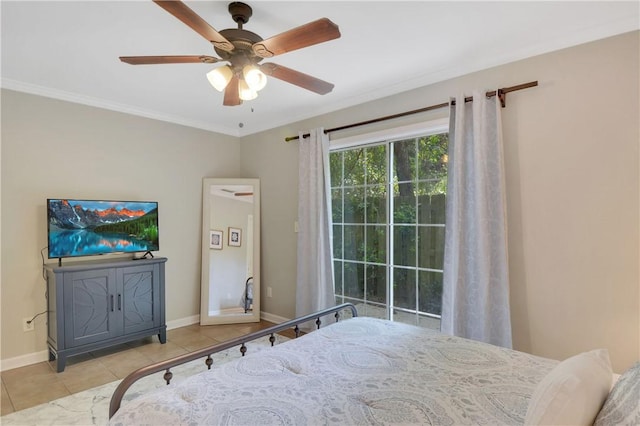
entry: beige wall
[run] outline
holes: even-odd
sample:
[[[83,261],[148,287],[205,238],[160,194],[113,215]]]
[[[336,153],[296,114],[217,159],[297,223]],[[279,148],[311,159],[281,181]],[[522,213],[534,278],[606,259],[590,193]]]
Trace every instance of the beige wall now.
[[[608,347],[615,370],[620,371],[640,358],[640,301],[638,260],[639,182],[639,33],[635,32],[479,72],[302,122],[243,138],[242,153],[245,174],[262,178],[262,242],[263,264],[262,291],[263,311],[285,317],[294,316],[296,237],[297,142],[285,143],[283,138],[314,127],[328,128],[440,103],[460,92],[470,93],[473,88],[493,89],[538,80],[539,87],[509,94],[503,113],[507,182],[512,319],[516,349],[561,360],[576,353],[598,347]],[[349,132],[365,132],[447,115],[446,109]],[[273,298],[265,297],[268,285],[273,288]],[[343,137],[347,133],[341,132],[331,137]]]
[[[237,139],[185,127],[9,91],[2,91],[1,220],[1,302],[2,360],[46,349],[43,317],[36,321],[36,333],[22,333],[21,319],[45,309],[44,283],[40,275],[40,249],[46,245],[46,197],[141,198],[160,201],[161,250],[158,254],[170,258],[167,267],[167,320],[174,320],[199,314],[201,187],[203,177],[256,177],[261,179],[262,209],[262,311],[283,317],[293,317],[295,301],[297,142],[285,143],[283,138],[317,126],[332,127],[443,102],[458,92],[468,93],[475,88],[493,89],[538,79],[540,87],[510,94],[503,115],[507,177],[512,317],[515,348],[558,359],[596,347],[608,347],[617,372],[640,358],[640,295],[638,235],[639,161],[639,32],[635,32],[479,72],[280,128]],[[333,135],[339,137],[448,115],[446,109]],[[273,297],[266,298],[267,286],[273,289]]]
[[[167,257],[166,272],[166,313],[168,321],[198,315],[200,306],[201,222],[201,204],[202,178],[209,176],[237,176],[240,159],[237,138],[81,105],[10,91],[2,90],[2,203],[1,302],[2,360],[45,350],[46,344],[45,315],[37,318],[35,332],[26,333],[22,331],[21,319],[45,310],[45,284],[42,278],[40,251],[46,244],[46,198],[63,198],[154,200],[159,201],[160,249],[157,255]]]

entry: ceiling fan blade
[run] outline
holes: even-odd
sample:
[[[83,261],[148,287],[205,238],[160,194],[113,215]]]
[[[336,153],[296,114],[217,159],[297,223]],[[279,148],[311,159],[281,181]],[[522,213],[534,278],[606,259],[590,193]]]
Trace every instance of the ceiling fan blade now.
[[[152,0],[157,4],[171,14],[198,33],[213,44],[217,48],[227,51],[233,50],[234,46],[224,37],[203,19],[181,1],[171,0]]]
[[[338,38],[341,34],[337,25],[327,18],[323,18],[295,28],[262,41],[255,43],[252,47],[255,54],[263,58],[267,58]]]
[[[215,63],[221,60],[221,59],[215,57],[202,55],[181,55],[179,56],[123,56],[119,57],[120,61],[133,65],[163,64],[186,63]]]
[[[334,84],[330,83],[292,69],[272,63],[265,63],[260,66],[261,71],[265,74],[284,81],[314,92],[323,95],[331,92],[334,87]]]
[[[238,89],[239,81],[238,77],[234,75],[228,84],[225,90],[224,94],[224,98],[223,105],[228,106],[233,106],[240,105],[242,102],[240,98]]]

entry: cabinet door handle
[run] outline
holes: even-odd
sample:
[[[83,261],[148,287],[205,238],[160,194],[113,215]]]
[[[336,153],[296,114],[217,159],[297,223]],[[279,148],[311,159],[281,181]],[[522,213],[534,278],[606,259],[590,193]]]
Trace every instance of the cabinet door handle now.
[[[120,312],[121,308],[121,294],[118,294],[118,309]]]
[[[114,296],[112,295],[110,295],[110,299],[111,309],[112,313],[114,310]]]

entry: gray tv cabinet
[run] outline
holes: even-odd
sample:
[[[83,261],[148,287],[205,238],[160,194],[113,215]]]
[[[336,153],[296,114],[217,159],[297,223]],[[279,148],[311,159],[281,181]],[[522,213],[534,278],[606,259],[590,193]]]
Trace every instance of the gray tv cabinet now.
[[[146,259],[113,259],[45,265],[47,280],[48,304],[48,337],[49,361],[56,360],[56,370],[61,373],[64,369],[67,357],[100,349],[157,334],[161,343],[166,343],[165,298],[165,273],[164,268],[167,258],[158,257]]]

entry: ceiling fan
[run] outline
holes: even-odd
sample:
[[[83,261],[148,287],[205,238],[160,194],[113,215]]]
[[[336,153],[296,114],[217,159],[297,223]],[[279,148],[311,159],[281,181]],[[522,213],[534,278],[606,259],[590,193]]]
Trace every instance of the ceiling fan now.
[[[233,19],[237,24],[237,28],[225,29],[218,32],[185,4],[176,0],[152,0],[157,4],[212,43],[215,51],[220,57],[201,55],[159,56],[121,56],[120,61],[134,65],[189,63],[215,63],[225,61],[229,64],[214,69],[206,75],[210,82],[218,91],[224,91],[223,105],[228,106],[240,105],[243,100],[250,100],[257,97],[257,91],[264,87],[267,75],[322,95],[329,93],[334,88],[333,84],[295,70],[273,63],[259,63],[264,59],[338,38],[341,34],[337,25],[327,18],[322,18],[266,39],[250,31],[243,29],[243,25],[247,23],[252,15],[252,8],[245,3],[233,2],[229,4],[228,9]]]

